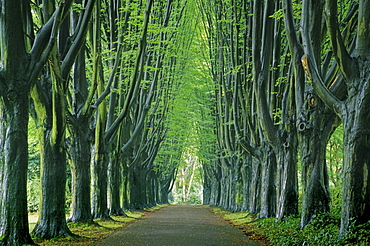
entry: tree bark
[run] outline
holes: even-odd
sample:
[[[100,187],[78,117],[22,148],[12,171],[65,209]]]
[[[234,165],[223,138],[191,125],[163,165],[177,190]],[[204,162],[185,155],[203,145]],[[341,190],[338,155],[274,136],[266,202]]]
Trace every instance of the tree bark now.
[[[294,78],[295,98],[296,106],[298,136],[301,156],[302,170],[303,200],[300,227],[302,229],[318,214],[329,211],[329,205],[330,199],[328,179],[325,156],[327,141],[331,134],[334,127],[334,123],[338,124],[338,120],[333,111],[326,107],[309,84],[305,82],[305,77],[301,59],[304,53],[302,45],[299,41],[293,15],[292,1],[284,1],[284,16],[290,50],[293,58]],[[320,54],[322,47],[322,24],[322,15],[323,9],[322,3],[318,2],[311,2],[310,7],[312,14],[312,19],[310,22],[309,32],[315,37],[311,41],[316,48],[316,54]],[[322,68],[323,73],[327,72]],[[320,56],[315,59],[320,60]]]
[[[0,36],[1,43],[0,62],[0,127],[2,138],[0,145],[1,186],[0,196],[1,194],[0,209],[1,214],[0,221],[0,245],[13,245],[34,244],[29,233],[27,206],[27,190],[28,144],[28,128],[29,106],[30,83],[29,78],[29,61],[27,57],[26,48],[24,37],[24,24],[19,16],[23,16],[22,9],[22,1],[2,0],[0,3],[0,27],[1,31]]]
[[[146,195],[147,177],[146,179],[147,174],[145,170],[140,166],[139,165],[134,167],[133,168],[130,183],[130,208],[137,210],[141,210],[147,207],[146,200]]]
[[[60,69],[51,65],[52,74],[51,79],[52,88],[50,98],[41,98],[42,91],[48,91],[48,85],[49,79],[44,79],[43,84],[47,87],[41,89],[41,86],[35,86],[33,93],[34,102],[37,114],[37,123],[40,128],[39,140],[42,146],[41,151],[41,181],[42,185],[40,206],[40,213],[38,221],[32,233],[36,237],[47,239],[62,236],[72,235],[66,224],[65,215],[65,197],[66,177],[66,165],[65,126],[66,122],[65,105],[65,84],[60,78]],[[52,61],[55,61],[55,51]]]
[[[342,187],[342,210],[340,235],[344,236],[350,224],[350,219],[354,220],[356,224],[364,223],[370,220],[370,215],[368,212],[370,208],[370,182],[369,178],[370,162],[370,146],[369,142],[370,136],[370,131],[368,122],[370,113],[369,109],[370,101],[370,77],[367,75],[369,71],[370,65],[368,62],[364,62],[366,67],[361,74],[362,76],[358,78],[356,91],[360,92],[355,96],[350,96],[347,100],[346,110],[343,114],[344,140],[343,180]]]
[[[281,220],[285,217],[290,215],[294,215],[298,214],[298,186],[297,163],[297,137],[295,132],[293,130],[292,136],[285,139],[286,140],[284,148],[278,155],[278,162],[282,166],[278,167],[278,172],[279,177],[278,179],[279,185],[278,204],[276,217]]]
[[[97,121],[95,131],[95,143],[93,156],[92,169],[92,191],[93,195],[92,200],[92,212],[93,218],[109,219],[108,205],[107,202],[108,181],[107,177],[108,167],[108,155],[106,151],[106,145],[104,135],[106,113],[105,112],[105,104],[99,106],[97,117]]]
[[[71,141],[69,151],[70,158],[69,162],[71,167],[72,181],[72,199],[70,216],[68,221],[73,223],[80,222],[92,222],[91,205],[91,199],[90,195],[91,191],[91,171],[90,167],[91,163],[91,135],[89,127],[89,118],[83,117],[75,120],[79,121],[74,126],[70,128],[70,137]]]
[[[304,108],[298,122],[298,127],[300,142],[300,147],[302,162],[302,172],[303,196],[302,213],[300,225],[301,229],[311,222],[315,215],[322,213],[329,212],[330,195],[329,190],[329,181],[326,163],[326,149],[327,143],[334,129],[339,123],[339,119],[332,110],[328,109],[318,97],[313,93],[306,93]]]
[[[94,219],[96,218],[109,219],[108,204],[107,205],[108,180],[107,176],[108,168],[108,145],[107,140],[105,137],[105,132],[107,120],[107,106],[104,101],[99,104],[96,114],[95,135],[95,142],[92,165],[92,214]],[[101,0],[97,0],[97,5],[94,11],[94,18],[92,34],[92,43],[93,49],[92,54],[94,62],[93,65],[93,81],[97,86],[97,94],[102,95],[104,91],[104,82],[102,58],[102,49],[100,39],[102,38],[101,31],[101,21],[100,16]]]
[[[276,172],[277,170],[276,157],[270,145],[269,147],[267,142],[266,145],[265,150],[263,154],[263,160],[261,161],[262,165],[261,182],[261,203],[260,201],[261,206],[259,214],[259,218],[266,218],[275,216],[276,214],[277,197],[276,190]]]
[[[261,166],[261,162],[257,159],[252,157],[252,161],[250,165],[252,166],[252,176],[250,186],[250,191],[249,193],[251,194],[249,198],[249,207],[248,211],[252,214],[256,214],[260,212],[261,206],[260,207],[261,195]]]
[[[95,148],[93,156],[92,171],[92,214],[94,219],[98,218],[105,219],[110,219],[109,214],[107,200],[107,182],[108,184],[107,175],[108,167],[107,165],[108,161],[106,160],[107,156],[104,145],[105,145],[104,140],[102,136],[102,123],[98,116],[98,122],[96,128],[96,135]]]
[[[368,172],[370,147],[367,140],[370,132],[369,125],[364,122],[368,121],[370,100],[369,71],[370,63],[363,58],[369,56],[369,51],[363,48],[368,46],[369,42],[368,38],[363,35],[365,30],[369,30],[370,21],[367,15],[361,9],[357,18],[358,23],[356,37],[356,47],[352,53],[348,52],[341,35],[336,15],[337,11],[337,2],[330,0],[326,0],[327,13],[326,22],[328,26],[334,56],[347,85],[347,99],[341,100],[333,94],[325,84],[318,70],[314,50],[311,43],[310,33],[308,31],[310,20],[309,1],[302,1],[302,36],[306,53],[304,63],[312,79],[314,88],[320,98],[342,118],[344,130],[344,151],[342,197],[342,208],[340,236],[344,237],[349,228],[351,218],[357,223],[361,223],[369,220],[369,215],[365,211],[369,206],[370,194],[369,190],[370,182],[368,178]],[[369,7],[370,2],[367,0],[359,1],[359,9]]]
[[[13,77],[8,77],[5,82],[9,85],[16,85],[13,90],[8,92],[6,97],[3,96],[0,104],[1,114],[0,127],[4,141],[1,147],[5,147],[1,151],[4,155],[2,166],[1,202],[0,239],[0,245],[15,245],[34,244],[29,233],[27,206],[27,200],[26,187],[27,183],[28,147],[27,141],[28,125],[28,99],[27,86],[19,85],[25,79]],[[10,74],[9,68],[8,73]]]
[[[120,148],[118,147],[111,155],[110,153],[110,158],[108,166],[108,185],[109,183],[108,192],[108,202],[109,214],[112,215],[120,216],[124,216],[126,215],[122,209],[120,202],[121,201],[120,196],[121,177],[121,173],[120,158],[117,156],[121,156],[117,153],[120,153]]]

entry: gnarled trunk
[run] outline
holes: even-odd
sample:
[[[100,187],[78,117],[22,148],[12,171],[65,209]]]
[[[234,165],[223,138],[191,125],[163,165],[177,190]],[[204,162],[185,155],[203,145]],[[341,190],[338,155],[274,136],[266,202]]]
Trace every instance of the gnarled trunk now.
[[[284,139],[284,144],[279,152],[278,167],[278,175],[279,189],[277,211],[276,217],[279,219],[283,219],[285,216],[294,215],[298,214],[298,186],[297,163],[297,137],[293,130],[292,134]]]
[[[276,158],[272,148],[266,144],[264,154],[263,152],[264,157],[262,162],[261,187],[261,203],[260,213],[259,217],[264,218],[268,217],[272,217],[276,215],[276,171],[277,167]]]
[[[122,209],[120,205],[120,197],[121,175],[121,170],[120,163],[118,157],[114,157],[116,156],[120,156],[115,152],[113,152],[115,153],[110,155],[110,160],[108,166],[108,181],[109,185],[108,190],[108,202],[109,214],[112,215],[120,216],[124,216],[126,215]]]
[[[41,156],[41,179],[42,185],[40,207],[40,213],[38,221],[32,233],[33,236],[45,239],[49,239],[61,236],[73,235],[67,226],[65,216],[65,197],[66,175],[66,157],[63,149],[58,145],[53,145],[50,140],[51,136],[51,129],[44,129],[42,139],[43,137],[42,145],[43,144]]]
[[[1,112],[0,127],[3,140],[1,151],[3,155],[2,164],[1,194],[0,240],[0,245],[15,245],[34,244],[29,234],[27,206],[27,200],[26,187],[27,183],[28,147],[27,139],[28,125],[28,96],[26,92],[19,92],[8,93],[8,97],[1,100],[0,109]]]
[[[254,158],[253,158],[250,165],[253,167],[251,168],[252,172],[251,176],[252,176],[250,187],[250,190],[249,195],[250,193],[249,202],[249,209],[248,209],[251,214],[256,214],[260,212],[260,208],[261,186],[261,163],[258,159]]]
[[[326,145],[334,129],[339,124],[339,119],[332,110],[328,109],[318,97],[312,92],[306,93],[306,102],[303,107],[301,116],[299,118],[298,130],[300,139],[300,144],[302,163],[303,202],[302,207],[302,212],[300,226],[301,229],[311,222],[315,215],[329,211],[330,197],[328,175],[326,164]]]
[[[91,145],[90,134],[85,130],[88,130],[88,120],[85,121],[83,120],[74,127],[71,133],[71,144],[69,152],[70,156],[69,162],[71,167],[72,181],[72,200],[70,216],[68,220],[70,222],[92,222],[91,205],[91,171],[90,167],[91,163]]]
[[[370,104],[370,80],[368,74],[368,68],[363,71],[363,77],[358,79],[360,82],[358,88],[351,88],[352,90],[360,92],[355,96],[350,94],[346,106],[347,109],[343,115],[344,139],[343,181],[342,186],[342,210],[340,234],[342,237],[348,229],[351,218],[356,223],[363,223],[370,220],[370,213],[368,212],[370,208],[370,181],[369,177],[370,163],[370,130],[369,126]]]
[[[0,61],[0,132],[1,136],[0,145],[0,164],[1,170],[0,183],[0,245],[13,245],[34,244],[29,234],[27,207],[27,187],[28,147],[28,128],[30,84],[28,71],[29,61],[26,52],[26,47],[24,33],[24,19],[19,17],[28,11],[26,11],[27,4],[19,0],[0,0],[0,38],[1,42]]]
[[[42,88],[39,85],[34,88],[33,95],[35,102],[36,110],[38,114],[38,126],[41,130],[40,139],[40,143],[44,146],[41,150],[41,181],[42,185],[41,196],[41,205],[39,219],[32,233],[35,237],[39,237],[45,239],[49,239],[60,236],[66,236],[72,234],[67,226],[65,216],[65,198],[66,176],[66,146],[65,142],[66,118],[65,83],[61,79],[59,66],[50,66],[52,77],[52,89],[48,99],[42,100],[38,90]],[[54,51],[51,59],[56,62],[56,49]],[[41,89],[47,92],[49,88]]]
[[[108,161],[106,160],[107,156],[105,150],[104,138],[100,135],[101,127],[101,123],[98,123],[97,125],[95,146],[95,150],[94,157],[92,163],[92,212],[93,218],[98,218],[107,219],[111,218],[109,216],[107,200],[107,163]]]

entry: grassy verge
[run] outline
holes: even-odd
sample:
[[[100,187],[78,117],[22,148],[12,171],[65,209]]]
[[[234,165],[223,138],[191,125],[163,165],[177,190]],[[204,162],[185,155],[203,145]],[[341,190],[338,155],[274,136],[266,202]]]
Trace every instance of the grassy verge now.
[[[300,245],[356,245],[361,246],[370,245],[370,221],[366,224],[357,226],[352,226],[351,231],[345,239],[338,238],[340,219],[338,215],[332,213],[328,213],[317,216],[311,223],[302,230],[299,230],[300,217],[296,216],[287,217],[284,221],[278,221],[274,218],[257,219],[246,212],[233,213],[217,208],[212,208],[213,212],[218,214],[225,219],[239,228],[249,237],[253,240],[258,241],[264,245],[279,245],[283,246]]]
[[[254,216],[250,216],[248,212],[241,212],[233,213],[229,211],[221,209],[216,207],[212,207],[211,210],[213,213],[217,214],[230,223],[242,230],[244,234],[248,236],[251,240],[257,241],[263,245],[272,245],[267,236],[263,234],[257,229],[256,224],[251,222],[256,218]]]
[[[54,245],[63,246],[85,246],[90,245],[96,242],[105,238],[110,234],[118,230],[136,220],[149,212],[155,211],[165,205],[160,205],[149,209],[147,209],[144,211],[129,211],[125,213],[129,216],[128,217],[120,216],[111,216],[113,220],[104,220],[98,219],[93,221],[96,223],[68,223],[68,226],[70,229],[77,237],[62,237],[56,238],[49,240],[43,240],[35,238],[33,239],[35,243],[41,246],[56,246]],[[30,222],[30,227],[34,226],[34,222]]]

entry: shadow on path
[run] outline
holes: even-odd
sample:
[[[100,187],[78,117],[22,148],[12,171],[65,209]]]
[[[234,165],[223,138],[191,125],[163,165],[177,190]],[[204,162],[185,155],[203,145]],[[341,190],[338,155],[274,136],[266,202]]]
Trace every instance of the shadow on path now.
[[[93,246],[114,246],[123,245],[142,246],[146,245],[151,246],[166,246],[173,245],[177,246],[198,245],[247,245],[254,246],[259,244],[249,239],[238,229],[216,215],[210,212],[208,208],[204,206],[188,205],[170,205],[142,217],[137,221],[97,243]]]

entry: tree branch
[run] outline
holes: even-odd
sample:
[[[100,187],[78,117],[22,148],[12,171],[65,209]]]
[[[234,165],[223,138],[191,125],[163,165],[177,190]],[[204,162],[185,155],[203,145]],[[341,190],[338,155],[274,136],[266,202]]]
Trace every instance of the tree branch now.
[[[96,0],[89,0],[86,7],[84,12],[83,17],[76,30],[79,30],[73,36],[72,44],[67,53],[61,65],[62,75],[62,79],[66,79],[69,73],[77,55],[78,55],[79,51],[84,43],[86,35],[86,33],[88,29],[88,25],[91,19]]]
[[[122,153],[123,152],[129,147],[130,147],[140,132],[140,131],[147,116],[147,114],[150,108],[150,105],[154,96],[154,91],[158,81],[158,73],[161,61],[161,56],[158,56],[157,61],[155,74],[149,91],[145,102],[142,106],[142,111],[141,109],[139,121],[136,124],[135,130],[133,132],[130,138],[121,149]]]
[[[344,44],[342,36],[340,32],[337,17],[338,13],[337,12],[337,0],[326,0],[325,13],[326,21],[330,38],[331,43],[335,58],[346,81],[350,82],[352,77],[358,74],[358,70],[354,62],[350,56]],[[367,34],[367,39],[369,39]]]
[[[90,106],[93,108],[97,108],[104,99],[109,95],[111,90],[111,86],[113,83],[117,78],[116,74],[120,63],[121,61],[121,54],[123,49],[123,45],[119,44],[118,50],[116,53],[115,61],[112,72],[111,71],[110,76],[106,87],[104,91],[95,102],[94,105]],[[88,106],[87,104],[85,108]]]
[[[63,20],[66,16],[68,11],[73,3],[73,0],[66,0],[61,2],[59,6],[52,16],[47,22],[40,30],[36,36],[35,41],[31,50],[30,55],[33,62],[30,67],[30,75],[29,79],[30,83],[35,81],[48,58],[56,40],[57,35],[60,26]]]
[[[304,52],[303,48],[298,38],[293,15],[292,0],[284,0],[283,3],[284,20],[288,43],[290,51],[292,55],[292,62],[294,69],[295,79],[294,83],[295,83],[296,105],[298,105],[297,110],[302,103],[303,105],[304,97],[305,82],[301,60],[302,55],[303,57]]]
[[[35,43],[34,41],[33,46],[30,52],[31,57],[36,61],[40,58],[45,48],[48,44],[49,38],[50,40],[50,35],[53,27],[54,21],[55,16],[58,10],[54,13],[54,14],[47,22],[38,32],[35,38]]]
[[[135,97],[135,92],[139,84],[138,79],[138,75],[139,69],[143,67],[142,57],[146,48],[146,43],[149,20],[153,3],[153,0],[148,0],[147,5],[145,12],[142,34],[140,39],[139,48],[135,63],[135,67],[131,79],[130,89],[128,93],[122,109],[120,114],[106,132],[105,135],[106,139],[110,139],[122,121],[126,116],[131,105],[133,97]]]
[[[265,6],[263,34],[261,58],[262,60],[261,66],[254,82],[254,86],[256,93],[256,98],[258,102],[257,108],[261,129],[265,137],[273,147],[277,146],[280,140],[277,135],[277,130],[270,115],[266,92],[267,88],[267,83],[269,80],[270,65],[272,53],[273,27],[273,21],[270,16],[272,15],[274,9],[274,5],[273,1],[269,0],[265,4]],[[253,72],[257,73],[258,69]]]
[[[304,46],[305,55],[301,58],[302,64],[309,76],[312,80],[314,89],[318,95],[325,103],[329,107],[338,115],[341,116],[343,104],[340,100],[335,97],[332,93],[325,85],[320,75],[313,50],[311,40],[309,29],[309,20],[310,14],[308,5],[311,0],[304,0],[302,3],[302,38]]]
[[[253,147],[244,139],[240,139],[239,138],[238,143],[242,148],[243,149],[254,157],[258,159],[261,159],[262,155],[262,152],[260,150]]]
[[[295,26],[293,14],[292,1],[290,0],[284,0],[283,3],[284,22],[285,24],[286,34],[288,38],[288,42],[290,49],[294,55],[297,54],[297,56],[302,57],[303,53],[304,52],[300,42],[297,35],[297,31]]]

